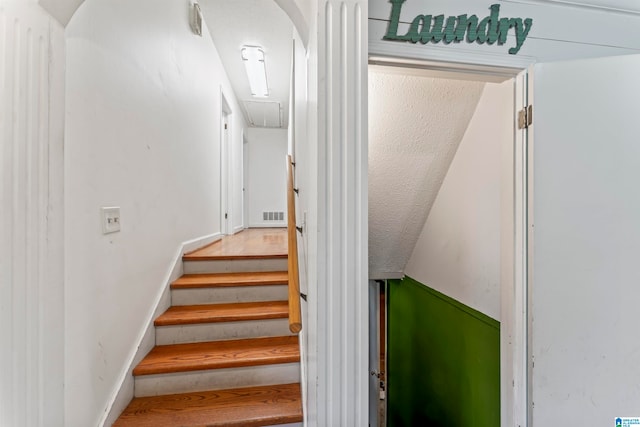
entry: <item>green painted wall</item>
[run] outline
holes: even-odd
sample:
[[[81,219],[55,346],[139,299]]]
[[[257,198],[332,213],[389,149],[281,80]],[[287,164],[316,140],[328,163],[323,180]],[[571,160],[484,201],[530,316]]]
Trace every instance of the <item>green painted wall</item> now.
[[[388,292],[388,427],[432,426],[437,427],[500,427],[500,327],[499,322],[407,277],[403,280],[389,280]]]

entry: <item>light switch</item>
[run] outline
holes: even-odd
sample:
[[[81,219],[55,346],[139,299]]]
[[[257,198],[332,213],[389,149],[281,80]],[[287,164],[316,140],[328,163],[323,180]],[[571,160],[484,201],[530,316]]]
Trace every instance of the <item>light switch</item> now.
[[[120,207],[102,207],[101,210],[102,228],[103,234],[107,234],[121,231],[120,230],[121,228]]]

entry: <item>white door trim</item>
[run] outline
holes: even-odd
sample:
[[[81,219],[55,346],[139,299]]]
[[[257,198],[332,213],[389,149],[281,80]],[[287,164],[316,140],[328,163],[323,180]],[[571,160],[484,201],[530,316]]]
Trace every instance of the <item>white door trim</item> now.
[[[506,79],[514,78],[513,145],[503,151],[501,190],[504,197],[501,203],[502,222],[501,227],[501,321],[500,337],[501,367],[501,427],[526,426],[530,404],[529,394],[530,374],[528,366],[529,319],[528,308],[529,256],[531,252],[528,236],[531,191],[529,184],[532,180],[532,158],[527,143],[527,130],[517,130],[517,111],[528,104],[528,73],[525,69],[477,64],[467,65],[460,62],[448,63],[391,57],[377,55],[369,60],[371,64],[378,65],[419,68],[442,73],[463,73],[468,77],[475,74],[484,80],[493,81],[494,77]]]
[[[3,343],[0,349],[0,426],[40,426],[65,424],[64,382],[65,378],[65,255],[64,193],[65,41],[64,29],[35,2],[8,0],[0,4],[0,30],[3,36],[3,59],[0,63],[0,102],[3,119],[0,125],[0,259],[0,337]]]
[[[364,0],[325,0],[317,3],[318,16],[317,65],[317,81],[312,73],[309,78],[318,82],[317,123],[317,153],[311,153],[311,159],[317,158],[317,230],[310,230],[310,243],[316,243],[316,265],[310,265],[310,278],[315,279],[313,272],[317,273],[317,280],[310,284],[310,317],[315,316],[315,335],[310,335],[310,348],[318,353],[310,356],[310,424],[320,426],[368,426],[368,183],[367,66],[368,2]]]
[[[232,183],[230,170],[231,160],[232,114],[232,110],[221,86],[220,91],[220,163],[219,167],[220,175],[220,230],[221,234],[226,235],[232,234],[232,230],[230,224],[232,224],[231,215],[232,217],[231,207],[229,201],[232,190]],[[225,123],[227,128],[225,130]]]

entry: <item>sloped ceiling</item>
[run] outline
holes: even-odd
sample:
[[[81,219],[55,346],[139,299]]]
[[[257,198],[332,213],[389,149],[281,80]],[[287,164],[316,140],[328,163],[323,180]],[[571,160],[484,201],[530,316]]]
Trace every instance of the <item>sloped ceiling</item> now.
[[[237,98],[245,109],[243,113],[248,123],[250,118],[245,107],[245,101],[279,103],[281,110],[281,128],[288,127],[288,117],[293,31],[293,25],[288,15],[272,0],[199,0],[205,21],[228,75]],[[270,94],[268,98],[255,98],[251,96],[247,75],[241,57],[241,49],[242,45],[261,46],[264,50],[268,84]],[[255,126],[260,127],[261,120],[255,120]]]
[[[413,75],[405,75],[386,71],[382,68],[370,68],[369,75],[369,264],[372,278],[384,278],[395,277],[404,270],[460,142],[474,113],[484,87],[483,82],[438,79]]]

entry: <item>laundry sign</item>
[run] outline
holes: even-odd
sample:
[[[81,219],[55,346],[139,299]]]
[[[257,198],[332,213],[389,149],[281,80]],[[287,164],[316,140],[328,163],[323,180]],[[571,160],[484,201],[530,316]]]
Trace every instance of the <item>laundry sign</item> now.
[[[385,40],[418,43],[458,43],[465,40],[469,43],[486,44],[491,45],[495,44],[504,45],[507,41],[510,31],[515,37],[515,45],[508,50],[509,54],[517,54],[526,40],[533,23],[533,19],[512,18],[500,17],[500,4],[491,4],[489,15],[483,18],[473,15],[466,14],[446,17],[442,15],[417,15],[412,21],[406,34],[398,34],[401,10],[406,0],[389,0],[392,4],[391,14],[387,31],[383,38]]]

